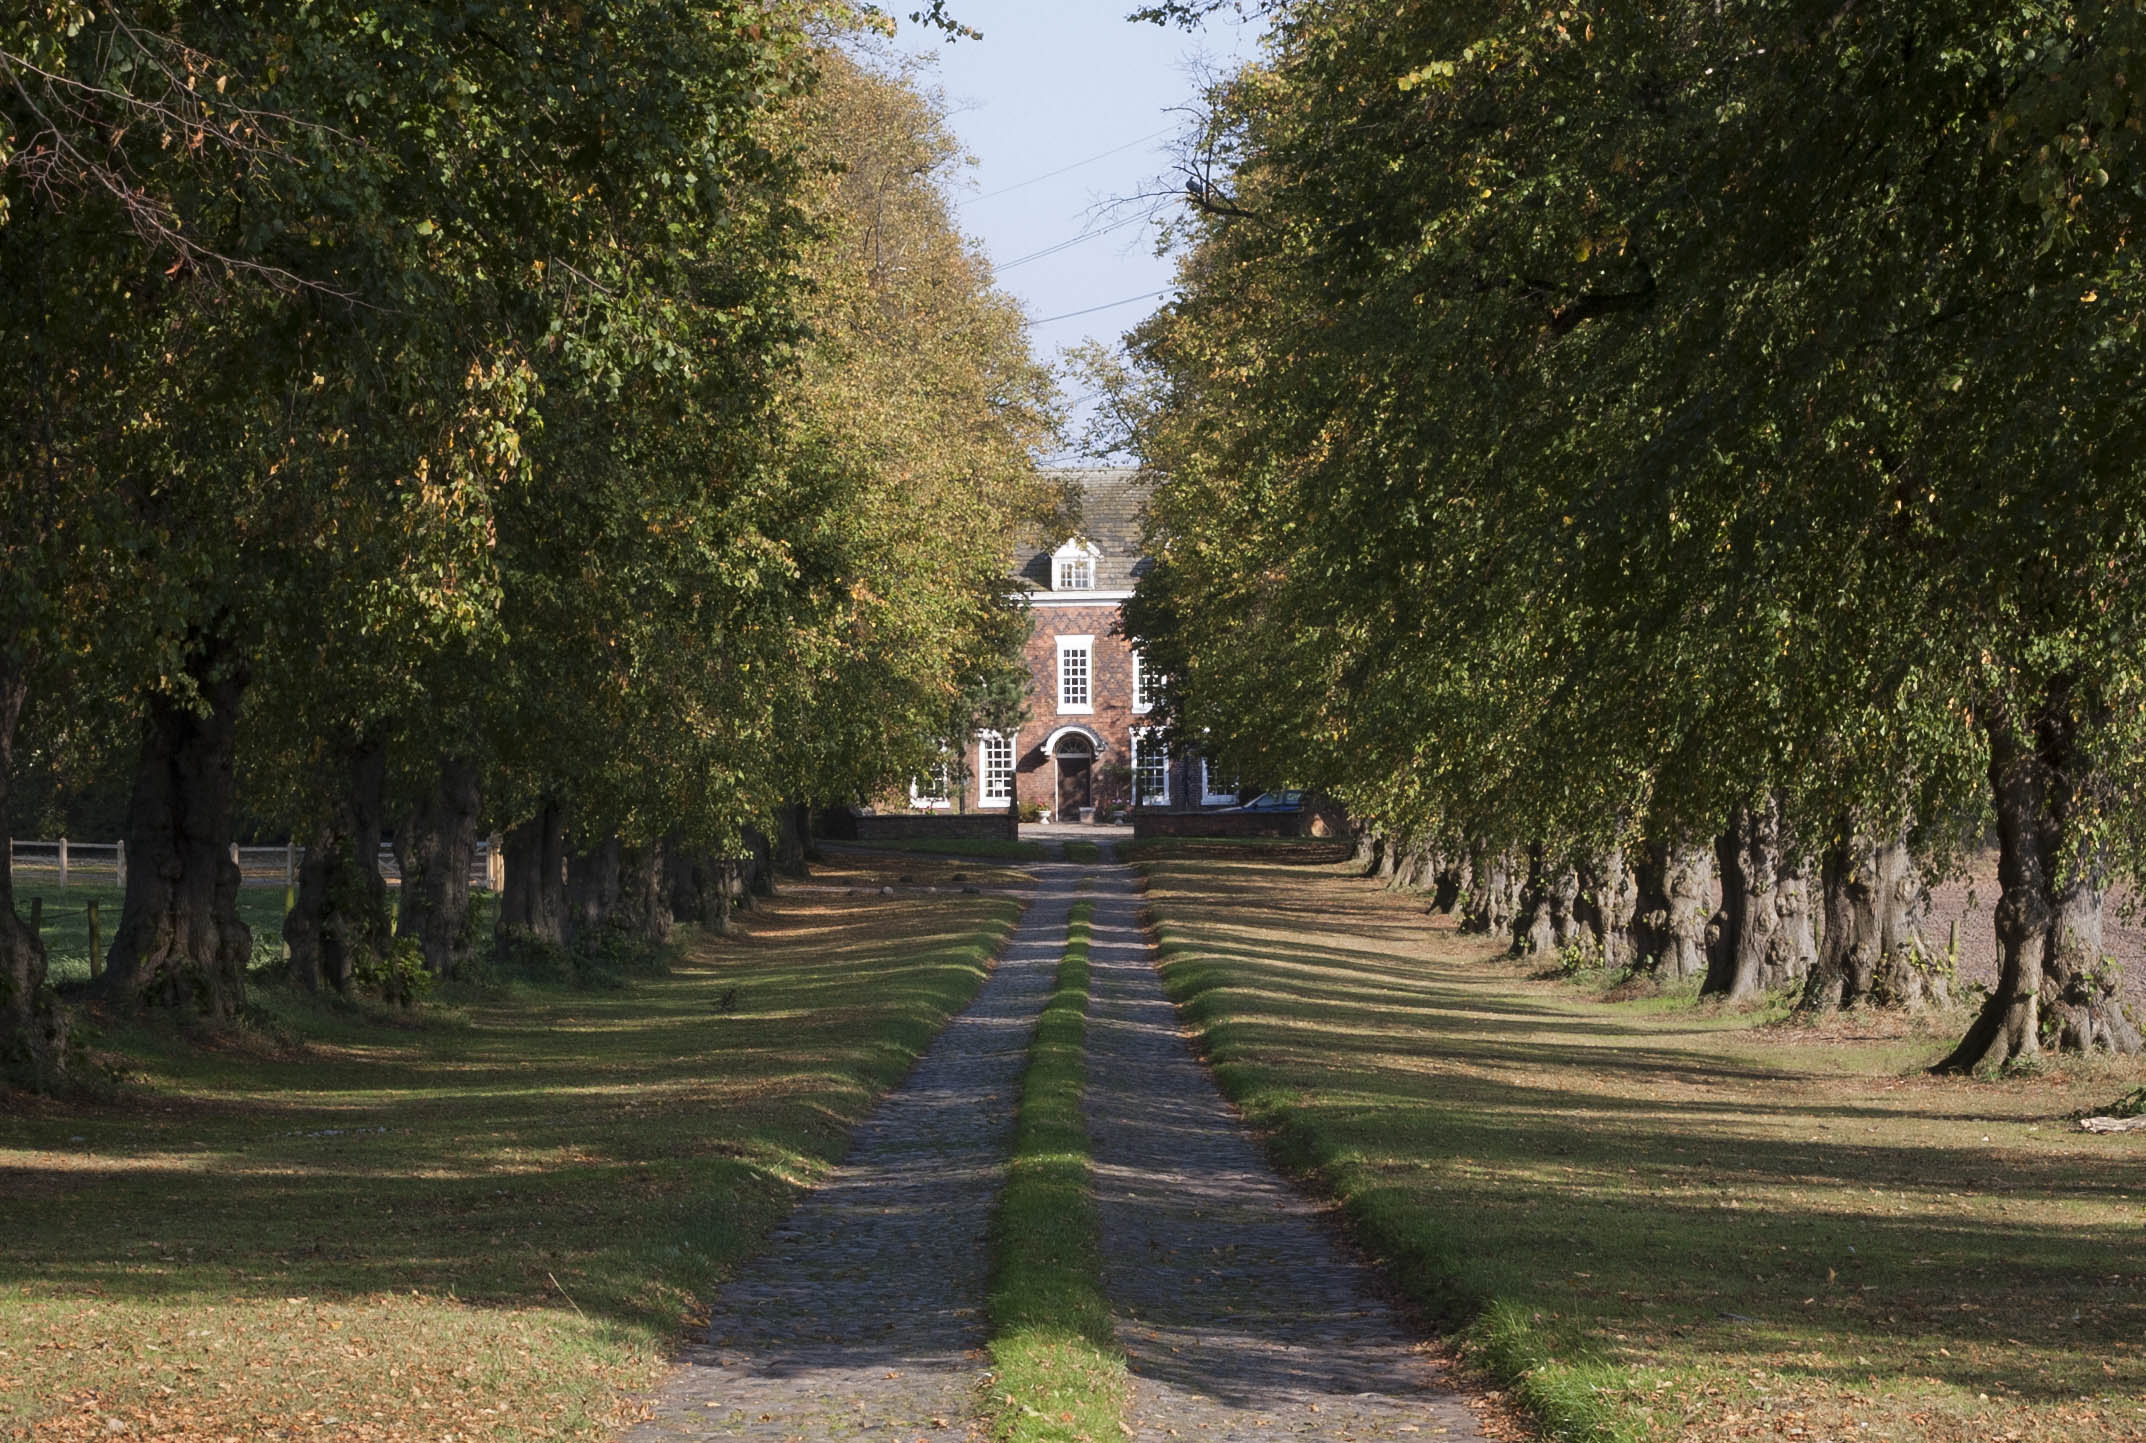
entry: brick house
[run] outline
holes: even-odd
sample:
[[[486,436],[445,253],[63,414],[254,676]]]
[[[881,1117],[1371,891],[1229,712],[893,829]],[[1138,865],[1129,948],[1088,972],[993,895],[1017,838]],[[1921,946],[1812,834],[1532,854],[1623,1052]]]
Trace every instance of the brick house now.
[[[1167,746],[1160,731],[1144,723],[1152,702],[1152,678],[1118,628],[1121,606],[1148,565],[1140,552],[1145,483],[1136,469],[1085,469],[1049,473],[1070,484],[1077,499],[1077,526],[1072,535],[1048,538],[1015,557],[1014,582],[1028,600],[1034,622],[1024,651],[1031,676],[1028,721],[1011,737],[986,732],[975,739],[965,806],[982,810],[1032,803],[1057,820],[1099,815],[1131,805],[1182,809],[1236,804],[1235,783],[1214,774],[1201,757]]]

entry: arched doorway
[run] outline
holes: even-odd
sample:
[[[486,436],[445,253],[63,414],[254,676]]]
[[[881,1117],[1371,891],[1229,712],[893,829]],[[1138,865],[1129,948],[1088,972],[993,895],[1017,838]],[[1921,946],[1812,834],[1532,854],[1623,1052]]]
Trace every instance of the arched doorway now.
[[[1056,739],[1052,751],[1056,772],[1056,804],[1054,819],[1061,821],[1077,819],[1081,809],[1094,806],[1094,769],[1096,750],[1093,740],[1082,731],[1069,730]]]

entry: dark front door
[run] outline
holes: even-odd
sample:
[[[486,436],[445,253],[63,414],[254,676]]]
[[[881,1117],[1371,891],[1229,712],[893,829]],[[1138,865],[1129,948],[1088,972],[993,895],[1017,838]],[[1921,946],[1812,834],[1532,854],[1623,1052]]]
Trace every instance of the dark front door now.
[[[1062,750],[1057,758],[1058,774],[1058,800],[1056,820],[1077,820],[1077,809],[1093,806],[1092,775],[1093,755]]]

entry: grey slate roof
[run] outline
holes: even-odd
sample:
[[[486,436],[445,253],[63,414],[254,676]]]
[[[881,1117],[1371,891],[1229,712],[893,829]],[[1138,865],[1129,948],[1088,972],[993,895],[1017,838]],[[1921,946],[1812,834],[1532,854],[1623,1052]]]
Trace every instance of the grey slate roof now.
[[[1075,468],[1044,471],[1044,477],[1067,484],[1074,504],[1075,533],[1102,550],[1096,573],[1096,590],[1129,591],[1151,563],[1141,554],[1142,512],[1146,500],[1147,482],[1140,470],[1129,468]],[[1051,588],[1051,557],[1067,538],[1062,534],[1036,539],[1016,554],[1015,576],[1034,588],[1047,591]]]

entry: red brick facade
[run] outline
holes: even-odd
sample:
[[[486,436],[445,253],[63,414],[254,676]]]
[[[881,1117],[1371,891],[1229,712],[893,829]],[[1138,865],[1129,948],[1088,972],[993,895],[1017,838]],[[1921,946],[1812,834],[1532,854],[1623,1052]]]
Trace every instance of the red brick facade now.
[[[1074,820],[1084,807],[1100,816],[1132,805],[1135,734],[1146,727],[1146,713],[1135,709],[1135,654],[1124,638],[1116,633],[1120,609],[1117,600],[1067,605],[1068,597],[1034,596],[1033,627],[1024,652],[1031,678],[1028,719],[1013,740],[1014,802],[1042,809],[1055,819]],[[1142,804],[1176,807],[1203,805],[1203,771],[1197,757],[1169,755],[1162,763],[1162,776],[1149,770]],[[1066,649],[1086,651],[1089,701],[1086,706],[1061,704],[1061,654]],[[1006,804],[986,797],[987,745],[979,740],[973,757],[968,806],[982,809]],[[1152,744],[1163,746],[1158,732]]]

